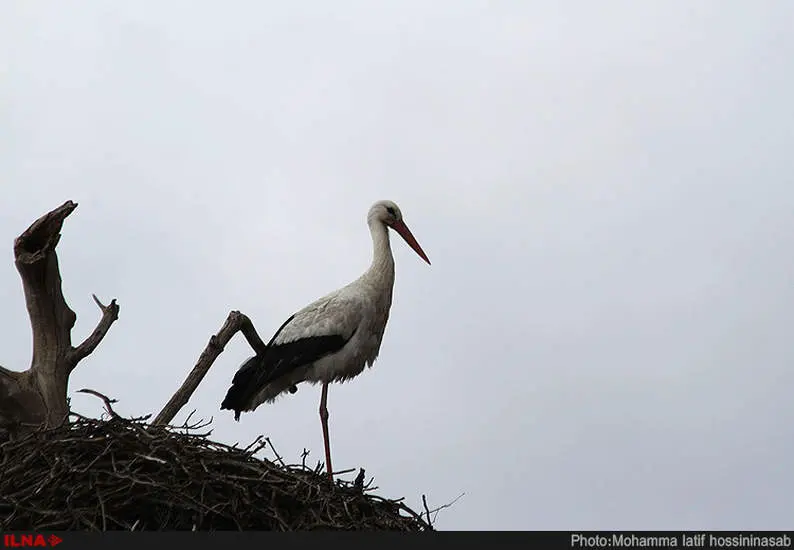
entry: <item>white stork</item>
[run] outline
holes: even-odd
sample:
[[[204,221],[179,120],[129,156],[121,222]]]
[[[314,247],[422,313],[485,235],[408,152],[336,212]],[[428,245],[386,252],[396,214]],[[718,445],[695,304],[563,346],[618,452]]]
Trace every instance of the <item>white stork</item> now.
[[[360,374],[366,366],[371,367],[377,358],[390,311],[395,272],[388,231],[389,226],[400,234],[419,256],[429,264],[429,260],[404,222],[400,209],[393,201],[382,200],[373,204],[368,213],[367,219],[373,242],[373,258],[370,266],[361,277],[344,287],[313,302],[287,319],[272,337],[265,352],[250,358],[239,368],[221,405],[221,409],[233,410],[238,422],[241,411],[254,411],[261,403],[272,402],[284,392],[295,393],[300,382],[323,383],[319,408],[325,448],[326,467],[329,478],[333,478],[328,430],[327,392],[329,383],[347,381]]]

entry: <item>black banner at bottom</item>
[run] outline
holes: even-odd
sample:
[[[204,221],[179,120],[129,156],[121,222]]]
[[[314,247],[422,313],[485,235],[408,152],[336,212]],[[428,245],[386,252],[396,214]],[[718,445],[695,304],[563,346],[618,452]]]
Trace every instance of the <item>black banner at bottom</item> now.
[[[0,532],[0,548],[56,548],[60,550],[114,548],[176,549],[187,545],[193,550],[216,549],[278,544],[280,550],[284,547],[316,549],[318,544],[333,546],[343,544],[346,550],[353,550],[358,547],[369,550],[373,544],[385,546],[411,544],[413,550],[451,544],[483,550],[483,547],[616,549],[629,548],[741,549],[792,548],[792,531],[751,531],[737,532],[715,531],[595,531],[447,532],[413,533],[363,532],[311,532],[289,533],[259,532],[113,532],[99,533],[77,532]]]

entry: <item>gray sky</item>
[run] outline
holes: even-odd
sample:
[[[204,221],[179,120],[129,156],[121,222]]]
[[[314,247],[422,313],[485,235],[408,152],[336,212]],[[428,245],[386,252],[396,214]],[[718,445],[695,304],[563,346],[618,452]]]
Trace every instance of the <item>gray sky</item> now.
[[[89,295],[119,299],[121,314],[104,343],[73,375],[70,394],[78,412],[99,415],[98,401],[73,391],[88,386],[118,399],[122,415],[158,413],[232,308],[247,313],[266,340],[295,309],[360,275],[372,255],[364,217],[371,202],[395,199],[434,265],[426,266],[403,242],[393,239],[397,265],[395,300],[379,361],[352,383],[333,386],[328,397],[335,468],[365,467],[387,497],[404,497],[417,508],[423,492],[437,505],[467,494],[437,519],[440,529],[787,528],[794,508],[794,419],[791,327],[794,323],[793,108],[794,4],[787,1],[731,2],[228,2],[32,2],[19,0],[0,5],[0,239],[4,250],[0,264],[0,365],[21,370],[30,364],[31,336],[12,252],[13,239],[35,218],[70,198],[81,205],[66,223],[59,250],[67,300],[78,315],[75,338],[86,336],[100,315]],[[247,443],[262,432],[294,463],[305,446],[320,460],[319,388],[310,386],[235,421],[218,408],[233,375],[250,351],[239,335],[221,356],[186,408],[214,421],[214,439]]]

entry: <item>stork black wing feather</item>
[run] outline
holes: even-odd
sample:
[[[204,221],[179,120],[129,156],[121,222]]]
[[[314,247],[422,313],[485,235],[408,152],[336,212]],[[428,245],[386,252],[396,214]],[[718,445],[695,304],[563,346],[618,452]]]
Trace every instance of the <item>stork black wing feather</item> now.
[[[334,335],[307,338],[271,347],[263,358],[258,369],[250,369],[251,373],[249,380],[250,386],[256,391],[266,384],[275,380],[295,369],[313,362],[340,349],[346,344],[347,340],[340,336]]]
[[[313,362],[329,354],[339,350],[351,339],[338,335],[328,335],[309,337],[277,345],[273,344],[280,331],[292,320],[291,316],[279,329],[269,343],[266,352],[247,359],[234,375],[232,383],[222,403],[221,409],[235,410],[235,420],[239,420],[240,411],[245,410],[255,395],[266,385],[295,369]]]

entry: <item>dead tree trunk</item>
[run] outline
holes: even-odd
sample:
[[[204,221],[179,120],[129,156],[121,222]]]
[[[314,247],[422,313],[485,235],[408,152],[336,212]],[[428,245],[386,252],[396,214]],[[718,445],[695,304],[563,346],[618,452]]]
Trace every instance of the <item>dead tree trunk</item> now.
[[[79,346],[72,346],[71,332],[76,320],[76,315],[66,302],[63,294],[56,250],[63,222],[78,205],[68,201],[59,207],[38,219],[14,241],[15,263],[20,274],[33,334],[33,356],[30,368],[22,372],[11,371],[0,366],[0,442],[36,429],[59,426],[68,420],[70,410],[67,395],[69,376],[80,361],[94,351],[118,317],[119,309],[115,299],[106,306],[93,296],[103,315],[93,331]],[[184,382],[153,422],[156,426],[168,424],[187,402],[215,360],[233,336],[241,331],[256,354],[264,354],[268,346],[261,340],[249,318],[238,311],[232,311],[220,331],[212,337],[197,363]],[[290,390],[293,394],[298,389],[293,386]]]
[[[14,241],[15,262],[22,281],[26,303],[33,334],[33,354],[30,368],[22,373],[0,368],[0,441],[31,430],[57,426],[68,421],[69,406],[67,396],[69,376],[80,361],[94,351],[118,317],[119,307],[114,299],[106,306],[93,296],[103,315],[91,334],[76,347],[72,345],[71,332],[76,320],[76,314],[65,301],[56,251],[63,222],[78,205],[69,200],[37,220]]]

